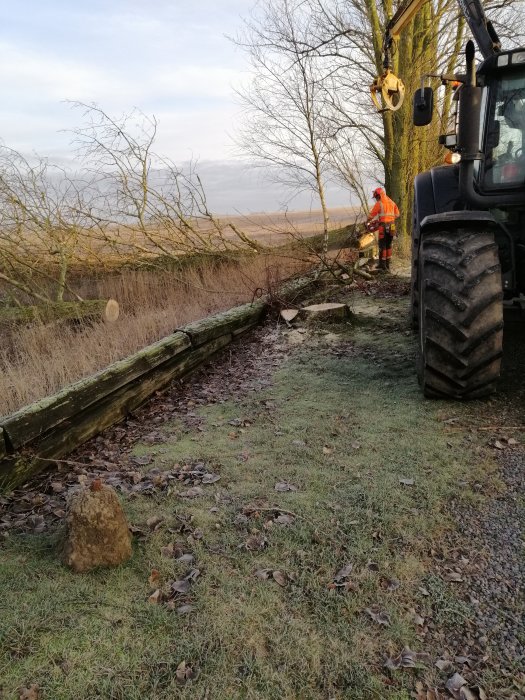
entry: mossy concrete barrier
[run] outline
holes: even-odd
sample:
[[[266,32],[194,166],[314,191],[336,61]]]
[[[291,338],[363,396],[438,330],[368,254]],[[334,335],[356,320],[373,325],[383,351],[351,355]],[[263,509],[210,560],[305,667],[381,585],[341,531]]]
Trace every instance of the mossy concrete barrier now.
[[[19,485],[48,466],[53,460],[62,458],[84,442],[124,418],[157,391],[163,388],[173,380],[187,375],[208,360],[239,336],[259,324],[272,299],[267,296],[251,303],[245,304],[190,324],[161,340],[89,377],[76,382],[53,395],[35,402],[0,420],[0,488],[12,488]],[[290,299],[308,290],[316,282],[313,276],[290,281],[279,290],[279,298]]]

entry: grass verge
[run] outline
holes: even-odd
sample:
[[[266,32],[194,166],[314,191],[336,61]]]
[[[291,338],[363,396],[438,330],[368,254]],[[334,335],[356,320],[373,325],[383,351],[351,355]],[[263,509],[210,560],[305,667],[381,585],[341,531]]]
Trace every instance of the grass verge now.
[[[440,584],[431,582],[421,591],[432,541],[448,524],[443,516],[444,504],[457,495],[457,484],[484,480],[491,467],[480,459],[475,466],[461,433],[445,433],[442,421],[446,404],[423,401],[413,379],[412,340],[404,326],[405,302],[381,301],[384,311],[367,320],[365,308],[354,323],[306,333],[268,331],[261,355],[277,357],[271,383],[264,389],[240,392],[227,401],[187,409],[199,419],[197,430],[183,416],[163,426],[168,438],[162,445],[137,445],[135,453],[151,455],[158,470],[200,460],[222,477],[195,499],[183,499],[180,486],[167,493],[124,500],[129,520],[147,533],[136,542],[132,561],[119,569],[76,577],[57,562],[56,534],[7,537],[0,551],[0,587],[4,612],[0,622],[0,676],[5,698],[16,697],[18,687],[37,682],[44,698],[124,700],[183,698],[300,700],[335,698],[409,700],[416,680],[437,673],[424,667],[390,673],[382,666],[386,656],[395,656],[405,645],[422,652],[420,631],[413,612],[430,619],[440,605],[442,615],[457,614]],[[194,607],[187,615],[148,602],[151,570],[159,571],[158,585],[163,589],[186,573],[188,566],[162,555],[161,549],[174,541],[193,553],[200,575],[180,602]],[[183,660],[197,672],[197,678],[180,685],[175,672]],[[284,587],[271,577],[261,581],[253,572],[265,568],[285,574]],[[352,563],[345,586],[334,586],[335,572]],[[386,615],[387,626],[376,623],[366,609]],[[279,524],[275,512],[292,512],[289,524]],[[297,491],[276,492],[277,482],[291,483]],[[156,530],[145,525],[154,516],[164,518]],[[476,498],[466,485],[462,497]]]

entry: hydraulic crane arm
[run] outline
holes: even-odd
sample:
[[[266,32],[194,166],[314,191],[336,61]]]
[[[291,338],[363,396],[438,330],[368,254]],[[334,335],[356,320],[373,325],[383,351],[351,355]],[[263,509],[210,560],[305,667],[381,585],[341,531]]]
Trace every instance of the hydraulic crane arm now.
[[[371,92],[374,103],[379,110],[385,109],[395,111],[400,108],[403,102],[405,88],[401,80],[392,73],[392,51],[402,32],[428,0],[406,0],[401,5],[387,25],[384,35],[383,48],[383,75],[378,77],[371,86]],[[497,34],[492,24],[486,17],[480,0],[457,0],[459,7],[484,58],[488,57],[500,51],[501,45]],[[379,93],[383,96],[384,108],[380,103],[378,97]]]

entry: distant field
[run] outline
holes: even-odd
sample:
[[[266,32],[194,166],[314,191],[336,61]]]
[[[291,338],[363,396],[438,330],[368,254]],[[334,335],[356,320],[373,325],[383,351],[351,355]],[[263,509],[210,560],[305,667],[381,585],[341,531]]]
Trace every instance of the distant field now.
[[[225,223],[230,221],[250,237],[267,245],[280,245],[292,234],[308,237],[323,233],[322,210],[305,211],[258,213],[248,215],[220,216],[220,221]],[[359,207],[341,207],[330,209],[330,229],[340,228],[353,223],[362,218]]]

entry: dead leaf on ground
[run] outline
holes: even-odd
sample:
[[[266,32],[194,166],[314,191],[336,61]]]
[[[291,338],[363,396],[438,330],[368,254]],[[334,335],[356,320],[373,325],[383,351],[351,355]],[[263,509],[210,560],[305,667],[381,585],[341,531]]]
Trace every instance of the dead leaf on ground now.
[[[157,569],[153,569],[148,579],[148,581],[151,587],[155,587],[155,586],[158,582],[160,578],[160,573]]]
[[[384,665],[384,666],[390,670],[398,670],[401,668],[414,668],[421,664],[426,664],[430,663],[431,659],[429,654],[424,652],[421,653],[412,651],[409,647],[405,647],[402,652],[395,657],[388,657]]]
[[[394,578],[390,579],[386,578],[381,578],[380,583],[381,587],[388,592],[392,592],[396,590],[400,587],[400,581]]]
[[[445,696],[437,688],[425,686],[420,680],[416,684],[416,691],[410,695],[416,700],[446,700]]]
[[[298,487],[290,483],[286,482],[277,482],[274,487],[275,491],[282,492],[294,492],[298,491]]]
[[[274,523],[275,522],[281,525],[286,526],[292,524],[294,521],[294,517],[288,514],[282,513],[274,519]]]
[[[452,570],[450,570],[446,572],[444,577],[446,581],[451,582],[463,582],[464,579],[460,573]]]
[[[353,563],[349,562],[338,571],[335,576],[333,580],[335,584],[342,584],[343,581],[349,577],[353,569]]]
[[[190,553],[185,553],[187,554],[183,554],[177,558],[177,562],[183,563],[186,564],[192,564],[194,561],[194,555]]]
[[[162,590],[158,589],[148,597],[148,602],[152,604],[159,604],[162,600]]]
[[[201,482],[203,484],[212,484],[217,482],[221,478],[220,475],[214,473],[210,473],[208,472],[203,475]]]
[[[412,619],[413,622],[418,626],[423,626],[425,622],[425,619],[413,608],[411,608],[410,611]]]
[[[176,677],[178,684],[184,685],[188,680],[192,680],[195,676],[193,669],[187,665],[185,661],[182,661],[178,666],[176,670]]]
[[[171,589],[173,593],[178,594],[185,594],[189,592],[190,588],[190,580],[185,579],[174,581],[171,585]]]
[[[373,621],[380,625],[385,626],[391,626],[391,620],[389,616],[386,612],[382,611],[376,606],[371,606],[373,607],[366,608],[365,611]]]
[[[204,491],[201,486],[196,486],[181,492],[180,496],[184,498],[195,498],[204,495]]]
[[[160,516],[154,516],[149,518],[146,522],[146,524],[151,530],[155,531],[159,529],[161,525],[164,521],[164,518]]]
[[[446,688],[455,700],[487,700],[487,696],[483,688],[476,686],[469,687],[467,681],[459,673],[455,673],[451,678],[449,678],[445,685]]]
[[[448,659],[438,659],[435,664],[436,667],[441,671],[445,673],[449,673],[453,671],[454,670],[454,666],[452,662]]]
[[[268,580],[272,574],[273,570],[269,568],[260,568],[262,569],[257,569],[254,573],[254,575],[258,578],[262,580]]]
[[[19,700],[39,700],[40,696],[40,687],[36,684],[31,684],[30,686],[25,688],[21,688],[19,692]]]
[[[286,587],[287,584],[289,579],[287,575],[281,571],[279,570],[275,570],[272,574],[273,579],[282,587]]]
[[[189,572],[185,577],[186,581],[192,582],[196,580],[200,575],[201,571],[197,568],[192,568]]]
[[[194,609],[194,606],[187,604],[188,605],[183,605],[177,608],[176,607],[176,611],[179,615],[183,615],[191,613]]]
[[[325,445],[324,447],[323,445],[322,451],[324,455],[328,455],[332,454],[333,450],[333,448],[331,448]]]
[[[414,484],[414,479],[408,478],[402,478],[398,480],[401,485],[409,486],[413,486]]]
[[[244,548],[250,551],[258,551],[263,549],[268,546],[268,540],[261,535],[251,535],[244,544]]]
[[[358,450],[359,448],[360,450],[361,444],[357,441],[353,441],[351,444],[352,449]]]

